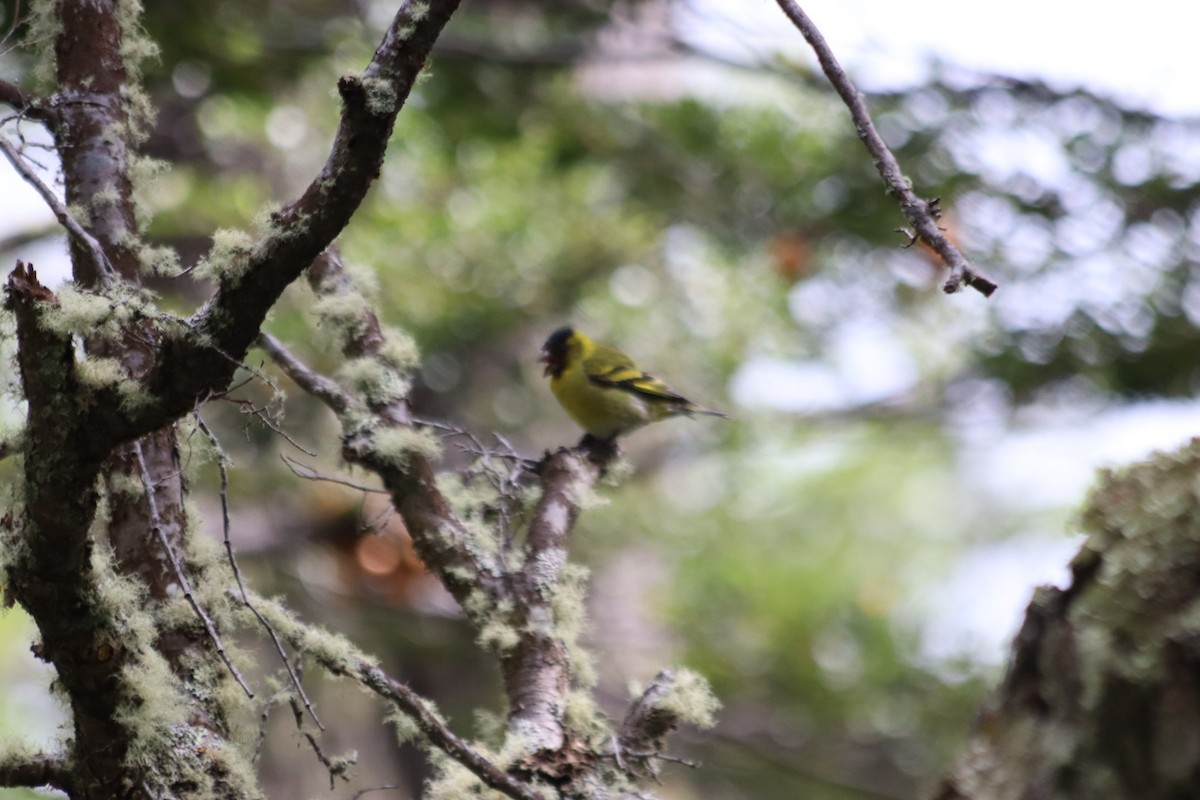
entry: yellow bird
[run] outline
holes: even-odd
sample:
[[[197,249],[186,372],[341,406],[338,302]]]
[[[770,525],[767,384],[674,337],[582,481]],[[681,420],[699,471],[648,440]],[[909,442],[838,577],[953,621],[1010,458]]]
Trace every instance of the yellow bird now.
[[[550,386],[559,403],[590,436],[600,440],[610,440],[648,423],[675,416],[700,414],[727,417],[725,413],[699,406],[669,388],[666,384],[644,372],[624,353],[612,347],[597,343],[586,335],[568,326],[554,332],[543,345],[539,361],[545,364],[545,375],[550,377]]]

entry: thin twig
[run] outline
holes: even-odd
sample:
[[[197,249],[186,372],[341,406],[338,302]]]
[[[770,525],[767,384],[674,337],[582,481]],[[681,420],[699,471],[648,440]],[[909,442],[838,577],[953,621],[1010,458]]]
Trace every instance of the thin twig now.
[[[294,475],[306,480],[320,481],[332,483],[361,491],[367,493],[371,493],[388,495],[390,493],[382,488],[368,486],[334,476],[322,473],[280,453],[280,458]]]
[[[184,596],[204,626],[218,653],[227,666],[234,678],[243,689],[248,697],[253,698],[254,694],[226,651],[220,636],[214,624],[195,597],[190,583],[165,534],[140,440],[134,442],[133,449],[137,457],[143,483],[146,487],[146,493],[151,519],[151,526],[164,550],[176,579],[183,590]]]
[[[270,696],[264,704],[261,713],[258,734],[252,756],[252,762],[256,764],[261,756],[261,751],[267,735],[267,727],[271,710],[283,700],[292,696],[290,690],[285,688],[281,688]]]
[[[297,727],[309,743],[317,758],[329,773],[331,792],[336,786],[336,778],[340,778],[348,783],[350,779],[348,775],[349,768],[355,764],[354,758],[341,757],[336,760],[330,759],[322,750],[315,736],[303,726],[303,713],[299,704],[294,697],[290,697],[289,702],[296,720]]]
[[[208,439],[217,453],[217,462],[220,479],[220,497],[222,516],[224,544],[228,560],[237,583],[243,604],[247,607],[266,631],[273,643],[303,704],[320,730],[325,730],[311,703],[278,635],[271,624],[261,615],[249,600],[241,572],[236,559],[230,536],[231,526],[228,499],[228,457],[215,434],[207,425],[197,409],[193,412],[197,427]]]
[[[777,0],[778,5],[798,29],[815,52],[822,69],[850,111],[858,135],[872,156],[876,167],[890,193],[900,201],[902,210],[918,237],[941,257],[950,272],[943,286],[944,292],[953,293],[966,284],[988,297],[996,290],[997,284],[975,271],[967,259],[944,234],[937,221],[936,201],[927,202],[916,195],[892,153],[875,127],[863,98],[837,60],[821,33],[795,0]]]
[[[671,763],[675,763],[695,769],[700,767],[700,763],[681,757],[675,756],[660,752],[647,752],[625,751],[622,755],[625,757],[632,757],[644,759],[653,759]],[[612,758],[620,763],[621,755],[614,751],[613,753],[602,753],[601,756],[607,758]]]
[[[106,282],[112,279],[116,274],[99,241],[86,230],[71,214],[55,194],[30,167],[23,156],[6,137],[0,137],[0,149],[19,175],[37,191],[69,234],[91,255],[102,281]]]
[[[270,402],[265,406],[257,406],[250,400],[221,397],[225,401],[238,405],[241,413],[257,417],[262,424],[270,430],[280,436],[292,446],[310,457],[316,457],[318,454],[302,446],[284,430],[270,418],[267,412]],[[249,438],[248,430],[249,425],[244,429],[245,435]]]
[[[16,31],[20,21],[21,4],[20,0],[16,0],[13,5],[12,19],[9,29],[0,41],[0,46],[6,44]]]

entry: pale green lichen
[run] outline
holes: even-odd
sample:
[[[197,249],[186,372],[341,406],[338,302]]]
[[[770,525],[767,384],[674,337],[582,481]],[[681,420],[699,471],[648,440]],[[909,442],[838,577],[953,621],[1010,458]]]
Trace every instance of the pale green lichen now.
[[[590,571],[582,565],[567,563],[562,567],[560,576],[550,590],[549,599],[554,616],[556,633],[562,639],[574,668],[573,680],[577,687],[586,688],[594,686],[598,679],[592,654],[579,644],[579,639],[585,631],[588,623],[586,601]]]
[[[171,246],[152,246],[144,244],[137,249],[137,255],[140,267],[145,274],[166,277],[177,277],[182,272],[179,255]]]
[[[386,79],[377,77],[363,78],[361,82],[365,92],[367,110],[375,116],[390,116],[395,114],[399,107],[399,97],[392,83]]]
[[[373,451],[380,460],[398,469],[406,468],[414,456],[430,459],[435,459],[441,456],[441,442],[431,431],[406,427],[392,427],[379,430],[374,434]]]
[[[154,313],[153,305],[144,294],[124,286],[114,286],[104,294],[80,289],[71,284],[65,284],[56,291],[58,305],[42,304],[42,323],[48,330],[63,335],[97,336],[116,338],[126,326],[135,319]]]
[[[378,358],[370,356],[346,360],[335,373],[336,380],[366,403],[377,407],[400,401],[406,396],[412,384],[405,376]]]
[[[341,292],[321,295],[313,306],[312,312],[317,318],[317,324],[331,334],[324,342],[330,350],[340,351],[349,343],[366,332],[367,318],[373,311],[371,304],[363,295],[357,292]]]
[[[692,670],[685,668],[675,671],[674,677],[663,697],[655,705],[671,713],[682,723],[686,723],[702,729],[711,728],[716,722],[716,714],[722,705],[713,693],[711,687],[705,678]]]
[[[604,472],[601,477],[601,482],[605,485],[614,487],[618,486],[633,475],[636,471],[634,465],[622,454],[607,465]]]
[[[31,4],[29,15],[28,30],[25,40],[26,44],[31,45],[34,51],[34,63],[31,73],[36,84],[42,87],[51,87],[55,85],[56,69],[56,56],[55,41],[62,29],[61,21],[58,16],[55,0],[35,0]]]
[[[278,634],[302,652],[309,654],[325,669],[335,675],[353,674],[359,666],[374,667],[378,665],[378,660],[362,652],[342,636],[299,621],[280,603],[256,596],[252,601],[255,609],[267,619]],[[243,616],[249,620],[253,617],[247,609]]]
[[[126,757],[127,764],[143,769],[163,767],[162,759],[169,763],[175,759],[166,758],[171,751],[172,729],[186,727],[189,713],[189,704],[168,662],[154,650],[148,648],[135,655],[121,673],[121,699],[114,715],[119,723],[130,732],[131,742]]]
[[[140,382],[133,379],[128,379],[120,382],[117,386],[118,393],[120,398],[119,405],[122,410],[128,413],[134,413],[155,406],[159,401],[159,397]]]
[[[458,762],[438,751],[430,753],[430,759],[434,774],[428,783],[425,795],[427,800],[503,800],[507,797],[499,792],[488,788],[472,773]]]
[[[470,534],[472,546],[478,551],[493,555],[499,552],[501,543],[497,531],[497,523],[494,511],[502,501],[499,492],[492,484],[480,479],[472,479],[457,473],[442,472],[437,475],[438,488],[463,524],[463,528]]]
[[[407,12],[408,17],[415,22],[423,21],[428,15],[430,8],[430,4],[424,0],[415,0],[408,5]]]
[[[153,615],[147,608],[147,589],[141,582],[117,571],[114,556],[103,535],[109,524],[109,506],[106,494],[102,494],[92,521],[92,538],[97,541],[92,554],[92,564],[95,580],[98,607],[109,611],[109,627],[102,635],[104,644],[128,649],[134,652],[151,649],[157,635],[157,631]]]
[[[110,184],[105,186],[91,195],[89,199],[93,208],[108,205],[116,205],[121,202],[121,197],[115,186]]]
[[[107,489],[110,496],[119,496],[127,498],[138,498],[145,495],[146,488],[142,480],[135,476],[114,470],[107,474]]]
[[[394,369],[401,371],[408,371],[417,368],[420,364],[420,350],[415,340],[405,332],[397,328],[391,327],[384,327],[385,344],[380,348],[379,357]]]
[[[151,217],[152,206],[151,197],[161,177],[166,174],[170,166],[168,162],[155,158],[143,156],[136,156],[130,159],[129,172],[135,216],[140,230],[144,230]]]
[[[197,276],[216,281],[223,284],[236,285],[249,267],[250,258],[254,251],[255,239],[249,232],[236,229],[219,229],[212,236],[213,243],[209,252],[197,265],[194,271]]]
[[[567,693],[564,713],[566,722],[570,729],[589,739],[606,739],[611,736],[612,730],[609,720],[597,704],[590,689],[575,688]]]
[[[489,614],[485,617],[479,626],[477,640],[480,646],[493,652],[502,654],[515,647],[520,641],[520,634],[514,626],[501,611],[497,610],[497,612]]]
[[[120,362],[116,358],[104,357],[86,357],[77,360],[75,364],[76,379],[85,389],[94,389],[115,388],[121,381],[126,380],[128,376]]]
[[[385,722],[391,724],[398,744],[402,745],[415,742],[420,742],[422,735],[421,728],[410,715],[396,706],[392,706],[385,715]]]

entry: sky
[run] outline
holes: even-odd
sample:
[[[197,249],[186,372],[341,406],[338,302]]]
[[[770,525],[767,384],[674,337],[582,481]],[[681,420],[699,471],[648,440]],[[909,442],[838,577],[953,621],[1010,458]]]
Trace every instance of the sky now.
[[[1006,3],[875,0],[800,0],[801,7],[819,28],[840,61],[864,90],[901,88],[920,79],[924,64],[931,57],[968,69],[1026,77],[1040,77],[1065,86],[1081,84],[1124,101],[1168,115],[1200,116],[1200,93],[1195,90],[1195,76],[1200,73],[1200,50],[1195,45],[1195,33],[1200,27],[1200,6],[1171,0],[1143,0],[1134,7],[1111,0],[1010,0]],[[692,12],[682,16],[693,37],[731,57],[764,48],[811,59],[806,44],[773,0],[691,0]]]

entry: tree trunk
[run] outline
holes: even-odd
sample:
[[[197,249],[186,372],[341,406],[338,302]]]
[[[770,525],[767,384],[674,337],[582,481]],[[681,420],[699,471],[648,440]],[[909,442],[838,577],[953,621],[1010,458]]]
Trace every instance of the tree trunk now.
[[[1058,798],[1101,798],[1108,800],[1178,800],[1200,796],[1200,439],[1182,449],[1104,476],[1085,507],[1081,521],[1088,538],[1072,564],[1073,578],[1068,588],[1043,587],[1037,591],[1015,642],[1009,670],[993,702],[982,712],[977,731],[956,766],[934,795],[939,800],[1050,800]]]

